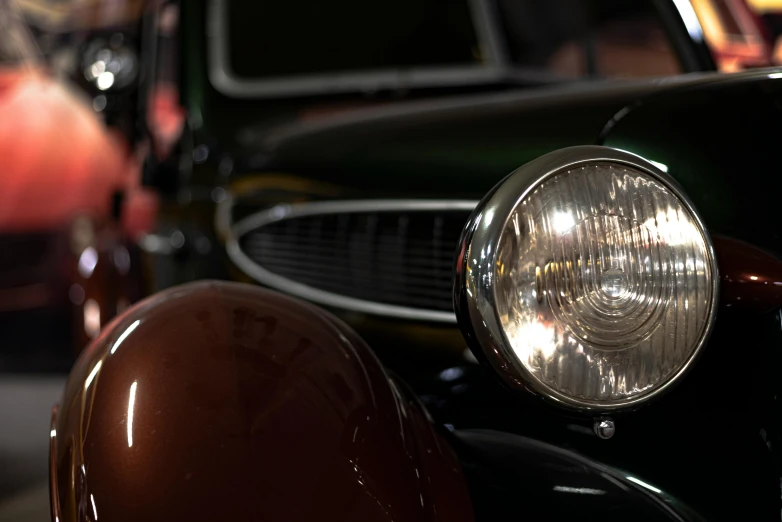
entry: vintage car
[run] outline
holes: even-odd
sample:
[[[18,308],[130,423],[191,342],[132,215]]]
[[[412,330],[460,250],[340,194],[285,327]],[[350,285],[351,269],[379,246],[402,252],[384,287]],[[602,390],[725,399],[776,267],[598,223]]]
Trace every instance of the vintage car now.
[[[173,158],[147,168],[146,182],[173,196],[162,210],[161,230],[145,240],[159,292],[119,316],[83,351],[52,418],[50,465],[53,521],[120,520],[573,520],[778,520],[780,516],[780,348],[782,341],[782,244],[776,212],[782,182],[776,172],[782,105],[782,70],[766,69],[727,75],[717,73],[691,2],[585,2],[596,25],[583,27],[532,2],[431,2],[431,11],[402,1],[371,13],[357,1],[340,8],[218,1],[180,3],[180,98],[189,118]],[[436,47],[419,61],[415,43],[443,26],[430,21],[449,9],[450,29],[440,36],[471,51],[450,55]],[[626,75],[687,74],[649,79],[601,80],[601,55],[626,52]],[[383,68],[374,71],[387,23],[411,38]],[[618,12],[630,32],[603,33]],[[632,47],[646,35],[660,46]],[[367,56],[345,54],[361,42]],[[650,60],[649,47],[664,59]],[[342,19],[345,32],[331,30]]]

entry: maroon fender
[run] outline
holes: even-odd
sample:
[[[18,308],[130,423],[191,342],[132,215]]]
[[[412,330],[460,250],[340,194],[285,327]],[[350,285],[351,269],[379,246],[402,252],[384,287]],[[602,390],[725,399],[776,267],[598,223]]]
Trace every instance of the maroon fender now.
[[[335,520],[346,521],[472,521],[471,503],[459,465],[449,446],[432,428],[417,402],[389,378],[369,348],[357,335],[331,315],[311,305],[249,285],[201,281],[165,291],[133,307],[110,324],[81,355],[70,376],[60,407],[55,409],[51,435],[51,480],[53,519],[60,522],[137,520],[170,522],[174,520],[289,521]]]
[[[724,307],[745,308],[766,311],[782,306],[782,261],[760,249],[744,242],[722,236],[713,236],[713,242],[721,279],[720,299]]]

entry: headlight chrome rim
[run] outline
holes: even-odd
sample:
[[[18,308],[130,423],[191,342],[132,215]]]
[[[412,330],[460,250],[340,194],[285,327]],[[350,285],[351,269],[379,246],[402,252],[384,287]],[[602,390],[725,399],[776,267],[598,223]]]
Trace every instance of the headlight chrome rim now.
[[[701,217],[681,187],[672,177],[644,158],[631,153],[603,146],[578,146],[561,149],[540,157],[524,165],[512,173],[490,191],[477,206],[465,228],[461,239],[454,282],[454,305],[460,327],[472,350],[478,358],[487,362],[510,387],[526,391],[562,407],[587,414],[614,413],[633,410],[664,394],[690,370],[708,340],[715,322],[719,297],[719,274],[712,242]],[[689,213],[703,240],[711,275],[711,302],[702,335],[685,362],[663,382],[652,390],[629,398],[607,402],[583,399],[565,394],[539,381],[517,358],[501,324],[495,294],[495,263],[504,229],[515,209],[538,187],[551,178],[576,167],[601,163],[633,169],[651,177],[672,193]]]

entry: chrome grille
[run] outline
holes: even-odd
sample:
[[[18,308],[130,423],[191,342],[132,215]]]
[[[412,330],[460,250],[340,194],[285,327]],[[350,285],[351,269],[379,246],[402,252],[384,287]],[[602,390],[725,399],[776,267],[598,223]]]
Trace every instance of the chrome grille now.
[[[471,202],[325,202],[276,207],[248,217],[234,227],[236,239],[232,256],[240,268],[263,283],[320,303],[353,310],[419,319],[453,321],[452,296],[452,277],[455,252],[461,232],[475,203]]]

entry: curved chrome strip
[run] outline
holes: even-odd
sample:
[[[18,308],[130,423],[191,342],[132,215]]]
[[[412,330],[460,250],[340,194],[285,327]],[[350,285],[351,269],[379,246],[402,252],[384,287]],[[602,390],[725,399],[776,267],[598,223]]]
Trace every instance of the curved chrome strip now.
[[[230,221],[230,216],[233,198],[227,198],[218,207],[216,217],[216,227],[226,233],[226,250],[229,257],[245,274],[262,284],[319,304],[336,308],[364,313],[404,319],[448,323],[456,323],[456,317],[454,313],[387,304],[344,296],[312,287],[281,276],[263,268],[245,254],[240,248],[239,238],[251,231],[274,222],[307,216],[369,212],[416,211],[422,212],[460,210],[472,212],[478,201],[462,200],[372,200],[330,201],[278,205],[251,215],[230,226],[226,226],[226,221]]]

